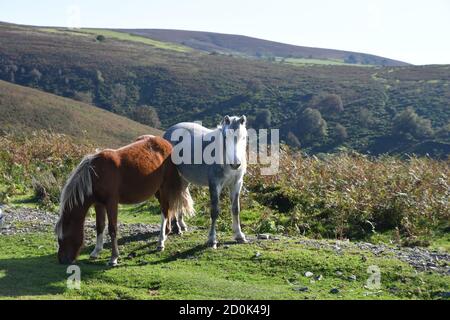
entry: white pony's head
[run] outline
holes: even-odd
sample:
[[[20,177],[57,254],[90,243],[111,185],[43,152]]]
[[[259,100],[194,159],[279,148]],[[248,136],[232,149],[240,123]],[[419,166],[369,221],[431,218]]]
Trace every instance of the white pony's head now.
[[[225,152],[225,164],[230,165],[231,168],[235,170],[239,169],[242,166],[246,166],[246,153],[247,137],[246,120],[246,116],[244,115],[240,117],[226,115],[221,124],[222,133],[224,138]]]

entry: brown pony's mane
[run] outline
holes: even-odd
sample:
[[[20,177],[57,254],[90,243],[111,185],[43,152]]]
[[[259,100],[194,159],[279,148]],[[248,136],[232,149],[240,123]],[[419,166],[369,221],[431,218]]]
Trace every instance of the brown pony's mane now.
[[[60,217],[56,225],[56,233],[59,239],[63,239],[62,221],[64,212],[70,212],[74,206],[78,206],[83,204],[86,197],[92,196],[92,181],[91,172],[95,174],[95,172],[91,164],[92,161],[98,154],[92,154],[84,157],[76,169],[71,174],[62,190],[60,198]]]

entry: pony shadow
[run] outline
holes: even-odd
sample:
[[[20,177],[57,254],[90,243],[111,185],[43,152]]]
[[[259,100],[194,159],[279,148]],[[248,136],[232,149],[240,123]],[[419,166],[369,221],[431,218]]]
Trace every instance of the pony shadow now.
[[[7,297],[32,296],[40,296],[62,294],[66,291],[66,282],[70,274],[67,273],[67,266],[58,264],[56,254],[37,256],[32,257],[4,259],[0,260],[0,297]],[[88,266],[82,263],[79,263],[82,273],[82,281],[91,277],[102,269],[95,266]]]
[[[157,239],[160,233],[159,231],[154,231],[150,232],[138,233],[118,238],[118,244],[121,246],[134,242],[145,241],[143,245],[133,248],[132,252],[127,256],[121,258],[124,259],[132,259],[158,252],[157,247]],[[83,250],[84,253],[90,253],[96,245],[92,244],[84,247]],[[106,241],[103,249],[107,251],[111,249],[111,241]],[[140,253],[139,252],[144,250],[144,252]]]
[[[159,231],[152,231],[154,232],[136,233],[138,234],[129,235],[124,237],[120,237],[118,240],[118,245],[123,245],[128,243],[142,241],[146,241],[151,242],[149,241],[155,240],[155,237],[158,237],[160,233]]]
[[[151,262],[148,264],[153,265],[163,264],[175,261],[179,259],[188,259],[193,256],[208,249],[208,246],[205,244],[199,244],[201,245],[196,245],[196,246],[187,250],[180,252],[178,252],[166,258],[157,261]]]

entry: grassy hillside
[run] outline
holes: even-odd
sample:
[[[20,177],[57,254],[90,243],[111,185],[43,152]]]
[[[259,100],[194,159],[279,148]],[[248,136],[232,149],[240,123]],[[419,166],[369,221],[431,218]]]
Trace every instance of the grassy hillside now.
[[[247,114],[251,125],[256,127],[262,123],[256,116],[264,110],[271,112],[265,127],[280,128],[283,139],[294,145],[295,139],[299,139],[303,150],[309,153],[332,152],[345,148],[373,154],[390,153],[414,153],[445,157],[450,153],[449,121],[450,117],[450,67],[446,65],[391,67],[359,67],[344,65],[308,65],[285,62],[279,63],[219,54],[211,54],[183,47],[155,40],[147,44],[144,37],[125,35],[119,36],[117,31],[83,29],[75,32],[67,29],[37,28],[9,25],[0,25],[0,79],[36,88],[70,98],[82,96],[95,105],[121,115],[130,116],[137,105],[155,106],[164,128],[179,121],[201,120],[207,125],[212,126],[218,123],[224,114]],[[425,123],[429,120],[431,134],[422,136],[395,132],[394,119],[409,106]],[[312,122],[305,115],[308,109],[318,109],[327,125],[321,134],[301,132],[303,128]]]
[[[199,50],[210,52],[218,52],[235,54],[259,58],[269,58],[277,57],[286,58],[311,59],[309,63],[317,63],[317,61],[323,63],[335,61],[346,62],[356,64],[361,64],[385,66],[405,66],[407,63],[386,58],[367,54],[336,50],[298,46],[244,36],[236,35],[207,32],[176,30],[152,29],[124,29],[120,31],[159,40],[177,43]]]
[[[104,146],[118,146],[128,143],[143,134],[161,134],[159,130],[151,128],[93,106],[69,99],[60,97],[33,89],[0,81],[0,127],[2,132],[28,134],[37,130],[50,130],[56,133],[64,133],[80,141],[85,140]]]

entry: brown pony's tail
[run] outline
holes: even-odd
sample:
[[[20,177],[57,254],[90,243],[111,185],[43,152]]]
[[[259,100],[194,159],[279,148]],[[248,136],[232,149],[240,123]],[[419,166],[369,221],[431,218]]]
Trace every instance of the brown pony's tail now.
[[[82,205],[85,201],[86,198],[92,195],[92,182],[91,171],[93,171],[91,164],[92,161],[97,155],[87,155],[82,160],[78,166],[73,170],[65,185],[62,190],[60,198],[60,216],[55,228],[55,233],[60,237],[62,233],[61,224],[62,219],[65,212],[70,212],[75,206]]]
[[[168,179],[163,183],[163,191],[167,194],[169,202],[169,214],[170,218],[179,213],[186,217],[190,217],[195,214],[194,203],[189,191],[188,185],[181,176],[172,160],[169,158],[167,162],[168,169],[167,167],[168,176],[164,179]]]

